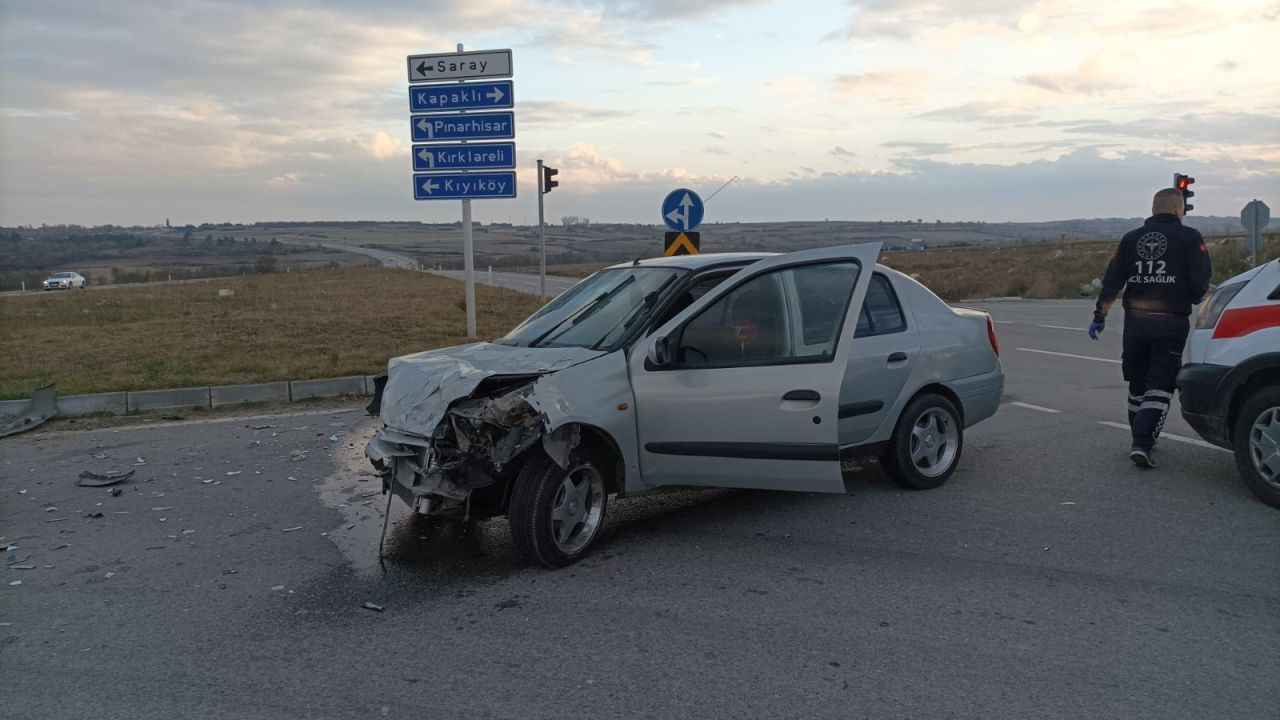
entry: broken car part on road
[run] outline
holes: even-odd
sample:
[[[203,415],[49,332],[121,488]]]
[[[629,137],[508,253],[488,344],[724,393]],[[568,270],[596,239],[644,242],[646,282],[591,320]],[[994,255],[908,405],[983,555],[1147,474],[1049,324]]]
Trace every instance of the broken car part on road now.
[[[79,476],[76,485],[84,487],[101,487],[113,485],[124,482],[132,477],[136,473],[136,469],[125,472],[112,470],[105,473],[97,473],[90,471],[82,471]]]
[[[37,389],[32,394],[29,405],[16,415],[6,415],[0,416],[0,438],[28,431],[43,424],[58,414],[55,402],[56,394],[56,384],[50,384]]]

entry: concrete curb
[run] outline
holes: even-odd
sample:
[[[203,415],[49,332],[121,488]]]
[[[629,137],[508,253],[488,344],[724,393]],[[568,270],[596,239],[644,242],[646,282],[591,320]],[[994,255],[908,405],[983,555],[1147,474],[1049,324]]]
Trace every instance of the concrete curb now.
[[[145,410],[200,407],[210,408],[210,387],[198,387],[131,392],[127,392],[127,407],[130,412]]]
[[[261,402],[287,402],[291,401],[290,385],[288,381],[266,383],[222,386],[210,386],[210,406],[215,408],[228,405]]]
[[[293,401],[316,398],[331,397],[343,395],[362,395],[366,393],[365,386],[365,375],[300,381],[293,381],[289,382],[291,398]]]
[[[371,396],[374,385],[372,376],[347,376],[345,377],[221,386],[213,386],[137,391],[125,391],[56,397],[55,401],[60,417],[73,417],[100,413],[123,414],[148,410],[202,408],[215,408],[233,405],[269,402],[290,402],[308,399],[337,397],[346,395]],[[16,414],[25,410],[30,401],[26,399],[0,401],[0,414]]]

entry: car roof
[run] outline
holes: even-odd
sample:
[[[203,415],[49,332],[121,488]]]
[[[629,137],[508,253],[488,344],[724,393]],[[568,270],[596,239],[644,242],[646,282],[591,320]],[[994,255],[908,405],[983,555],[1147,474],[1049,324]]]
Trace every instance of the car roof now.
[[[677,268],[695,270],[721,264],[736,263],[746,264],[777,255],[779,253],[757,252],[739,252],[735,253],[708,253],[696,255],[686,255],[641,259],[637,261],[619,263],[609,268],[642,267],[654,267]]]
[[[637,266],[642,267],[660,267],[696,270],[723,264],[741,264],[746,265],[759,260],[776,256],[782,253],[764,252],[732,252],[728,253],[708,253],[696,255],[687,255],[641,259],[637,261],[618,263],[605,269],[625,268]],[[879,271],[902,275],[902,273],[881,264],[877,263],[874,268]]]

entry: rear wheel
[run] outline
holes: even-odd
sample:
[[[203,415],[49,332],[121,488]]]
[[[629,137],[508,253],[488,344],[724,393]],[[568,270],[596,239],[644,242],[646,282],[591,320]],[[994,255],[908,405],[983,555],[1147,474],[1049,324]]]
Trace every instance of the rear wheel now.
[[[959,461],[963,445],[963,433],[959,413],[953,403],[942,395],[928,393],[915,398],[905,408],[892,435],[888,449],[880,458],[881,464],[887,474],[904,486],[913,489],[932,489],[940,486],[950,477]]]
[[[1239,472],[1250,490],[1263,502],[1273,507],[1280,508],[1280,386],[1269,386],[1263,388],[1244,404],[1238,416],[1235,430],[1233,434],[1235,456]]]
[[[561,468],[539,448],[533,452],[517,477],[513,490],[508,513],[513,541],[518,551],[526,558],[549,567],[563,567],[577,561],[587,553],[602,526],[607,505],[607,492],[603,463],[585,447],[578,447],[571,451],[567,468]]]

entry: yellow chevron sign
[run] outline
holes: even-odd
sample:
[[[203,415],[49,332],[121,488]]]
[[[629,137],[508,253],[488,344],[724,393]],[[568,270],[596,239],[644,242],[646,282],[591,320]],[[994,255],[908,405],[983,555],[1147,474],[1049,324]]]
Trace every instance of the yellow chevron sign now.
[[[695,255],[700,254],[700,232],[685,231],[683,232],[666,232],[664,238],[664,256],[685,255]]]

